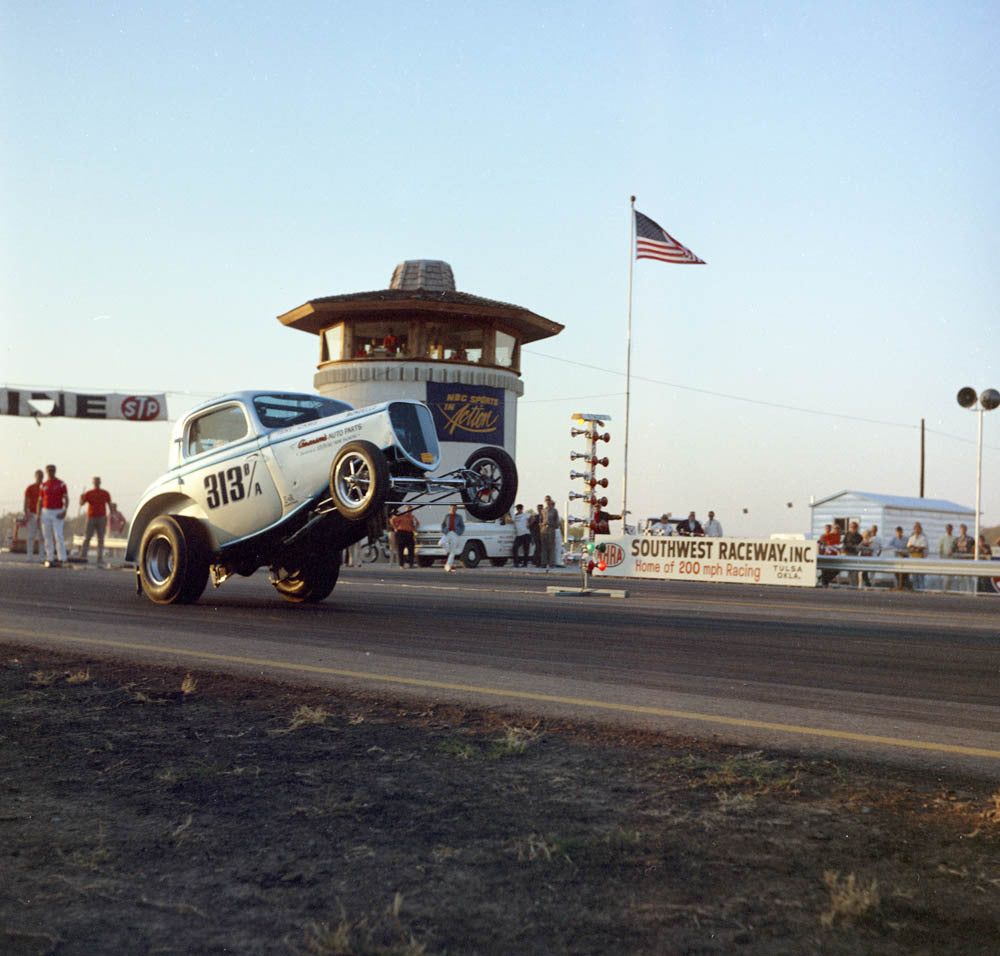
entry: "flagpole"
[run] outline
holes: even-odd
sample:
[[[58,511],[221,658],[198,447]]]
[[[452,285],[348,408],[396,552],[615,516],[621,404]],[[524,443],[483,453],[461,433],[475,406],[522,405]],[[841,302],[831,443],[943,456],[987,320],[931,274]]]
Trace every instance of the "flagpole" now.
[[[631,328],[634,245],[635,217],[634,204],[636,198],[633,194],[630,198],[629,256],[627,303],[626,365],[625,421],[623,479],[622,517],[624,534],[628,524],[627,496],[628,480],[628,457],[630,414],[630,377],[631,355]]]

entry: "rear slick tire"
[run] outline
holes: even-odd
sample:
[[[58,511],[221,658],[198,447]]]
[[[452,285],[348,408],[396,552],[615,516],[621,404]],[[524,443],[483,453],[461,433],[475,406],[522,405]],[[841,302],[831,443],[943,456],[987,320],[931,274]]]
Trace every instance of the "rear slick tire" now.
[[[209,545],[207,533],[199,520],[188,516],[160,515],[150,522],[142,537],[139,555],[139,573],[143,591],[156,604],[184,604],[196,602],[207,585],[209,566]]]

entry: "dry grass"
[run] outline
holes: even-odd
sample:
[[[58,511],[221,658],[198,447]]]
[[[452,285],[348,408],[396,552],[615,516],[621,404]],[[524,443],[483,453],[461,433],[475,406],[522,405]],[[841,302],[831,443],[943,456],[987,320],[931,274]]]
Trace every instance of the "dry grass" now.
[[[396,893],[393,901],[383,914],[373,918],[363,917],[357,920],[350,920],[342,909],[340,920],[335,927],[326,922],[313,922],[307,926],[305,936],[305,947],[307,952],[316,956],[427,956],[426,946],[418,942],[403,927],[401,917],[403,898],[401,894]]]
[[[506,757],[523,755],[531,744],[535,742],[540,736],[536,726],[528,728],[516,726],[507,726],[503,737],[497,738],[491,742],[487,755],[492,759],[500,759]]]
[[[441,746],[445,753],[463,760],[482,757],[493,760],[523,755],[528,749],[530,745],[539,739],[541,735],[536,726],[532,727],[506,726],[503,736],[491,739],[484,748],[479,742],[459,737],[452,737],[443,742]]]
[[[986,822],[993,824],[1000,824],[1000,789],[990,797],[993,806],[987,808],[981,815]]]
[[[195,693],[197,686],[197,680],[193,678],[190,672],[188,672],[182,682],[180,688],[182,694],[186,697]]]
[[[62,671],[43,671],[39,670],[29,674],[29,682],[32,687],[40,689],[50,687],[62,678],[66,676],[66,672]]]
[[[278,735],[290,733],[310,726],[325,726],[327,720],[331,715],[322,706],[314,707],[307,705],[300,705],[293,713],[287,728],[272,729],[267,732],[273,735]]]
[[[853,873],[842,879],[838,871],[826,870],[824,874],[824,880],[829,890],[830,896],[829,907],[820,915],[820,923],[825,928],[832,928],[835,923],[839,921],[844,924],[850,925],[860,916],[879,905],[880,901],[877,881],[873,880],[866,886],[859,881]]]

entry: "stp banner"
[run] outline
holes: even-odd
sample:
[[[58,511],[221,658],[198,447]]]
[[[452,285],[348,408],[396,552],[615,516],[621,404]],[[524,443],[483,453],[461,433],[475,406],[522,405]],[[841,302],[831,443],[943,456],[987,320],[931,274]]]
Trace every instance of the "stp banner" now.
[[[0,392],[0,414],[34,417],[38,420],[44,418],[67,418],[101,420],[167,421],[166,394],[149,394],[129,395],[113,393],[80,393],[57,390],[19,390],[2,388]]]
[[[733,583],[809,587],[816,586],[816,542],[801,540],[766,540],[672,536],[598,536],[594,540],[605,545],[606,572],[594,572],[599,577],[629,577],[666,580],[711,581]]]

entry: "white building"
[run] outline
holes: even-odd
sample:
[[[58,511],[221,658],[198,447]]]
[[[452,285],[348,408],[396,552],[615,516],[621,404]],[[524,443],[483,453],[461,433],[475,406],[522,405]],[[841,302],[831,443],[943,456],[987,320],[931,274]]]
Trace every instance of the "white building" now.
[[[521,346],[558,334],[564,327],[521,306],[456,291],[451,265],[439,260],[409,260],[396,266],[388,289],[315,298],[278,317],[282,325],[318,336],[319,357],[314,383],[320,393],[359,407],[396,398],[413,398],[426,403],[433,414],[442,455],[441,473],[462,466],[470,453],[483,444],[500,446],[516,457],[517,400],[524,392],[520,368]]]
[[[936,556],[938,541],[944,533],[945,525],[952,524],[956,535],[960,524],[966,523],[970,536],[973,532],[975,512],[973,508],[966,507],[947,500],[889,495],[846,490],[817,500],[811,504],[812,514],[810,538],[815,539],[822,535],[825,524],[840,525],[842,532],[847,530],[851,521],[857,521],[862,532],[874,525],[878,526],[879,534],[885,542],[892,538],[896,527],[902,527],[905,538],[910,537],[915,521],[921,524],[928,541],[929,555]]]

